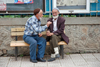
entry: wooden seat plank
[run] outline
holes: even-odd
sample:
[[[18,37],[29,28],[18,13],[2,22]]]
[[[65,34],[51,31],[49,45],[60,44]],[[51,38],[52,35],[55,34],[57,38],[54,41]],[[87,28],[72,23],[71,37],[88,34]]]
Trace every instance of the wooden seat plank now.
[[[20,46],[29,46],[29,44],[28,44],[23,41],[11,41],[10,45],[11,47]],[[63,41],[61,41],[57,44],[60,45],[68,45]],[[47,41],[47,45],[50,45],[49,41],[48,43]]]
[[[10,45],[11,47],[20,46],[29,46],[29,44],[28,44],[23,41],[11,41]]]

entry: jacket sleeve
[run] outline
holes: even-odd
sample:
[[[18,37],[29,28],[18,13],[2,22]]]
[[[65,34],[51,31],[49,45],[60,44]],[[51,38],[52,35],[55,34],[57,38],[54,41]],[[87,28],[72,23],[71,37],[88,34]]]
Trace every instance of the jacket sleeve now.
[[[50,31],[50,26],[46,29]],[[51,19],[51,18],[47,20],[47,22],[52,20]]]
[[[65,21],[64,19],[60,25],[60,27],[57,31],[53,32],[55,35],[59,35],[63,33],[64,32],[65,24],[64,25]]]

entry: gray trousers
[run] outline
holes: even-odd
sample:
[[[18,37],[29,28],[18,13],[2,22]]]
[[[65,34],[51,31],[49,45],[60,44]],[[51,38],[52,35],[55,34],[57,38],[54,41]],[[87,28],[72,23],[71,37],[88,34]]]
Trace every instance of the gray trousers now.
[[[58,35],[52,35],[50,38],[50,42],[49,40],[50,44],[50,50],[51,54],[54,54],[55,53],[54,50],[55,47],[58,47],[58,42],[62,41],[61,40],[61,36],[60,35],[56,36]]]

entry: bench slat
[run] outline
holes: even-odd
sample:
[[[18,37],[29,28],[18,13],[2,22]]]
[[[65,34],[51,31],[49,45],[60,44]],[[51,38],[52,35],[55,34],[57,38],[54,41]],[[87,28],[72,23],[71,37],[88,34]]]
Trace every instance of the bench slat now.
[[[23,41],[11,41],[10,46],[14,47],[17,46],[28,46],[30,45],[26,43]],[[67,45],[66,42],[62,41],[61,41],[57,44],[60,45]],[[47,44],[48,45],[50,45],[48,41]]]
[[[20,46],[29,46],[29,44],[28,44],[23,41],[11,41],[10,45],[11,47]]]
[[[24,32],[11,32],[11,36],[23,36],[24,34]]]
[[[12,33],[13,32],[18,32],[16,31],[21,32],[22,32],[26,29],[24,28],[11,28]]]
[[[58,41],[58,45],[66,45],[68,44],[64,41],[60,41],[59,43]],[[49,41],[48,43],[47,41],[47,45],[50,45]]]
[[[11,32],[11,36],[23,36],[24,34],[24,32]],[[45,35],[46,35],[46,31],[45,31],[40,34]]]
[[[68,44],[64,41],[61,41],[57,44],[60,45],[66,45]]]

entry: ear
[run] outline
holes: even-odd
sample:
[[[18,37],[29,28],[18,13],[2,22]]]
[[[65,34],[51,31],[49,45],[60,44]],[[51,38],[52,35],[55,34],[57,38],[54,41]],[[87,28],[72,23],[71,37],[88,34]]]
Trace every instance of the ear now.
[[[60,12],[57,13],[60,14]]]
[[[39,12],[38,14],[35,15],[38,16],[39,16]]]

